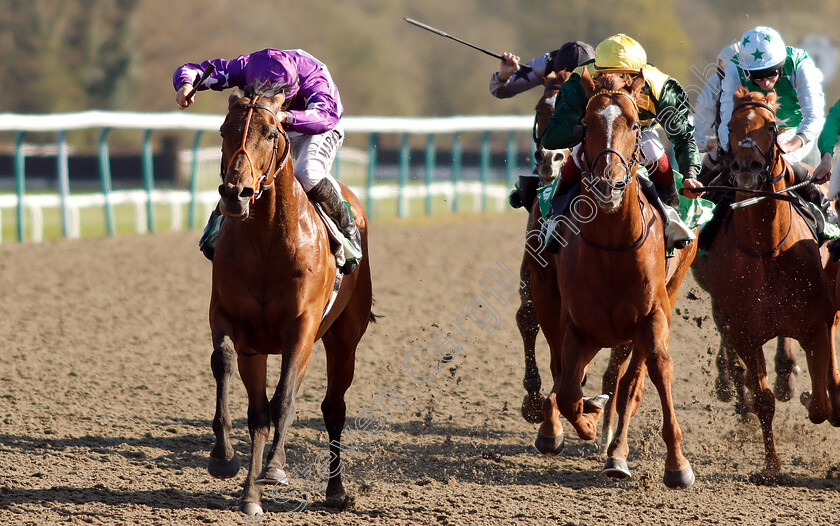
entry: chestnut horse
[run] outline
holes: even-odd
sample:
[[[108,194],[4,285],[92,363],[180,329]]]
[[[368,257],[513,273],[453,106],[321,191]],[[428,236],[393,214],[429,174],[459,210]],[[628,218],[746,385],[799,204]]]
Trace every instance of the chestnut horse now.
[[[765,474],[778,474],[781,468],[772,427],[775,408],[774,396],[768,383],[762,344],[779,336],[796,339],[806,352],[813,393],[802,395],[812,422],[820,423],[828,419],[835,426],[840,425],[840,378],[835,360],[834,338],[838,320],[835,293],[836,266],[828,262],[827,249],[819,247],[806,224],[783,192],[777,198],[765,198],[749,206],[739,207],[729,212],[710,247],[701,284],[712,296],[723,343],[735,350],[745,365],[745,382],[753,395],[753,408],[759,419],[763,434],[765,453]],[[754,197],[753,191],[780,192],[795,182],[793,172],[778,145],[775,109],[776,94],[750,93],[743,87],[736,92],[730,130],[730,142],[733,152],[730,169],[736,191],[735,202]]]
[[[260,501],[265,485],[288,484],[284,446],[286,433],[295,416],[295,399],[308,366],[313,344],[322,337],[327,361],[327,391],[321,407],[330,441],[330,469],[326,495],[327,505],[341,507],[349,502],[341,480],[340,439],[346,415],[344,396],[353,379],[356,348],[371,319],[372,293],[367,244],[367,218],[357,198],[342,184],[343,196],[351,203],[366,256],[356,270],[342,279],[337,296],[328,313],[324,313],[338,276],[325,225],[293,174],[289,138],[277,117],[285,99],[282,85],[250,85],[230,96],[228,113],[221,128],[223,182],[218,189],[221,195],[220,210],[229,220],[224,222],[218,239],[213,268],[209,319],[214,349],[210,362],[217,385],[214,425],[215,443],[207,469],[213,477],[226,478],[235,476],[240,468],[229,438],[231,419],[228,407],[230,379],[237,366],[248,395],[248,426],[252,443],[250,463],[240,510],[249,515],[262,514]],[[282,372],[270,403],[266,395],[267,356],[282,354]],[[262,456],[273,425],[274,433],[265,468]]]
[[[603,74],[595,82],[585,73],[581,82],[589,99],[584,118],[585,131],[582,148],[585,174],[580,195],[574,203],[593,212],[579,214],[574,230],[569,222],[560,224],[560,236],[566,241],[556,255],[542,254],[533,237],[529,236],[529,261],[532,295],[538,319],[550,346],[553,386],[542,407],[544,417],[535,444],[540,453],[555,454],[562,450],[564,437],[560,416],[565,417],[583,440],[591,440],[597,435],[597,422],[603,410],[603,399],[583,399],[581,385],[587,365],[601,348],[632,345],[632,358],[617,391],[618,431],[609,446],[604,476],[629,478],[627,465],[629,420],[639,406],[643,389],[643,377],[646,369],[659,393],[663,414],[663,436],[667,450],[663,482],[669,487],[682,488],[692,485],[695,476],[680,447],[682,436],[674,409],[671,389],[673,366],[668,351],[672,308],[679,286],[696,252],[696,242],[678,252],[677,256],[666,266],[664,234],[661,219],[640,190],[635,174],[639,162],[640,134],[637,99],[645,81],[641,73],[627,86],[627,76]],[[537,231],[541,220],[538,210],[532,210],[530,228]]]

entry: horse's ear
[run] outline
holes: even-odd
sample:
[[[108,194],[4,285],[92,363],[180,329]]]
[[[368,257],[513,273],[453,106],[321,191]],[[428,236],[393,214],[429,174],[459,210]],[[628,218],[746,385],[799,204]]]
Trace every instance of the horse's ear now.
[[[739,86],[734,95],[733,98],[734,101],[737,102],[747,97],[750,92],[749,91],[745,86]]]
[[[229,109],[240,99],[244,96],[244,93],[238,88],[234,90],[233,91],[229,97]]]
[[[595,92],[595,83],[590,74],[587,68],[584,67],[581,76],[581,84],[586,94],[587,98],[590,98]]]
[[[766,96],[766,102],[769,106],[775,110],[776,109],[777,101],[777,94],[774,89],[774,91],[770,91]]]
[[[632,97],[637,97],[641,91],[645,84],[645,79],[643,69],[640,69],[638,73],[632,82],[629,87],[629,91]]]
[[[547,88],[553,85],[557,77],[557,72],[552,71],[547,74],[546,75],[543,81],[543,84],[545,88]]]
[[[280,91],[280,92],[266,100],[270,100],[270,106],[278,110],[285,109],[286,96],[285,91]]]

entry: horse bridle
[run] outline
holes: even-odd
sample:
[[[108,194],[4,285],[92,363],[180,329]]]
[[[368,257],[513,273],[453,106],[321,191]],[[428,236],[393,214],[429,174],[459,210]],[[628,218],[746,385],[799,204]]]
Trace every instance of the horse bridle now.
[[[629,159],[626,159],[622,153],[612,148],[604,148],[596,155],[594,161],[590,159],[586,147],[586,125],[582,123],[582,146],[585,165],[582,175],[590,184],[594,184],[599,179],[603,180],[610,188],[611,194],[616,192],[621,193],[625,191],[635,174],[637,166],[640,164],[639,153],[641,149],[641,125],[637,122],[634,126],[636,134],[633,151]],[[611,153],[616,155],[626,172],[621,182],[615,182],[611,179],[597,177],[594,173],[594,166],[601,157]],[[620,94],[630,98],[638,114],[638,105],[630,94],[622,90],[601,90],[590,97],[586,105],[587,110],[593,99],[601,95]]]
[[[240,153],[245,155],[248,162],[252,177],[254,193],[251,197],[252,204],[264,191],[272,187],[274,182],[290,152],[290,138],[281,125],[276,124],[277,135],[274,136],[272,156],[267,171],[258,178],[254,177],[254,163],[245,146],[254,109],[260,109],[265,110],[272,114],[276,123],[280,122],[274,110],[267,105],[255,103],[259,98],[258,94],[251,103],[235,103],[228,109],[239,108],[248,108],[248,112],[240,146],[231,157],[227,164],[226,170],[222,177],[229,171],[235,159]],[[284,138],[284,150],[274,172],[268,175],[274,163],[279,147],[278,141],[281,134]]]
[[[781,150],[778,146],[777,142],[779,134],[775,118],[775,110],[769,105],[765,103],[757,101],[746,101],[738,104],[732,109],[732,114],[743,108],[750,107],[757,107],[769,111],[773,117],[769,125],[773,133],[773,137],[770,148],[766,153],[761,148],[752,138],[748,137],[743,139],[738,143],[737,148],[732,154],[733,159],[742,149],[748,148],[756,153],[764,159],[765,164],[760,173],[759,186],[763,186],[772,185],[781,180],[786,175],[787,171],[783,171],[780,175],[773,177],[771,171],[777,157],[781,156]],[[731,126],[732,121],[731,118],[728,124],[730,135],[732,131]]]
[[[635,175],[636,169],[640,163],[639,154],[641,147],[641,126],[637,121],[634,125],[636,133],[634,148],[629,160],[624,157],[622,153],[612,148],[603,148],[595,157],[594,162],[590,161],[585,144],[587,127],[583,123],[582,148],[586,167],[583,171],[583,176],[590,184],[594,184],[598,179],[604,180],[611,190],[611,194],[615,192],[624,193]],[[612,179],[600,178],[594,175],[594,165],[604,155],[612,153],[617,156],[625,170],[625,175],[621,182],[615,183]],[[598,244],[586,239],[581,232],[580,237],[585,243],[597,249],[609,251],[623,251],[636,248],[645,242],[650,231],[651,221],[644,223],[643,233],[631,244],[617,247]],[[630,94],[621,90],[602,90],[589,97],[586,106],[586,111],[594,98],[601,95],[620,94],[629,97],[638,114],[638,105]],[[644,222],[644,206],[641,197],[637,196],[640,212]]]

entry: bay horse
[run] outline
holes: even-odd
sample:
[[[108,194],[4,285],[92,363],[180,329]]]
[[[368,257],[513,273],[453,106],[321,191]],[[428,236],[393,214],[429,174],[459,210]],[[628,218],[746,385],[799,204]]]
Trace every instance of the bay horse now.
[[[604,347],[632,348],[630,362],[617,390],[618,429],[607,450],[608,458],[602,473],[607,477],[630,478],[627,466],[629,420],[638,408],[644,388],[643,377],[647,370],[659,394],[663,413],[663,436],[667,450],[663,483],[672,488],[686,488],[694,482],[693,470],[681,450],[682,433],[676,418],[671,389],[673,365],[668,351],[672,308],[681,282],[696,252],[696,242],[679,251],[666,266],[664,230],[655,210],[640,191],[636,177],[641,137],[637,100],[645,81],[641,72],[631,82],[626,75],[601,74],[595,82],[585,72],[581,82],[588,98],[583,124],[584,178],[578,204],[592,209],[587,221],[578,220],[574,232],[567,223],[560,224],[560,234],[566,242],[556,254],[541,260],[536,257],[542,247],[529,235],[529,262],[534,308],[550,348],[553,385],[542,406],[543,420],[534,445],[544,454],[557,454],[563,447],[564,436],[560,416],[565,417],[583,440],[592,440],[597,435],[597,422],[603,410],[603,400],[583,398],[581,383],[590,360]],[[538,230],[541,220],[538,209],[531,212],[529,229]]]
[[[836,363],[834,341],[838,320],[838,307],[835,295],[836,266],[829,262],[826,247],[820,248],[806,224],[782,191],[794,183],[794,174],[777,143],[778,132],[775,113],[776,93],[765,95],[741,88],[734,94],[734,106],[730,128],[730,143],[733,151],[730,165],[736,203],[752,197],[754,191],[773,192],[778,195],[729,211],[710,247],[701,284],[712,296],[722,340],[735,351],[745,366],[745,384],[753,394],[753,407],[761,425],[765,452],[764,473],[772,476],[782,471],[772,427],[775,408],[774,394],[769,387],[762,345],[769,340],[780,336],[796,339],[806,352],[813,393],[803,393],[802,401],[807,407],[810,420],[816,424],[828,420],[834,426],[840,425],[840,378]]]
[[[277,116],[285,101],[284,85],[252,84],[230,96],[228,113],[221,127],[223,183],[219,186],[221,212],[229,219],[223,223],[215,253],[209,314],[213,346],[211,364],[216,383],[216,410],[213,422],[215,441],[207,468],[213,477],[226,478],[235,476],[240,468],[229,438],[232,423],[228,407],[230,379],[237,366],[248,395],[248,426],[251,439],[251,458],[240,509],[249,516],[263,513],[260,501],[265,486],[287,484],[285,447],[285,435],[295,416],[295,399],[306,371],[314,343],[321,338],[326,351],[327,390],[321,407],[330,442],[330,456],[326,505],[341,508],[350,502],[341,479],[340,439],[346,416],[344,396],[353,379],[356,347],[373,317],[371,279],[367,246],[367,218],[359,200],[342,184],[342,193],[352,207],[365,256],[355,271],[343,277],[332,307],[325,312],[338,275],[326,227],[293,174],[289,138]],[[270,402],[266,395],[266,367],[268,355],[282,355],[282,372]],[[263,468],[263,452],[273,425],[273,440]]]

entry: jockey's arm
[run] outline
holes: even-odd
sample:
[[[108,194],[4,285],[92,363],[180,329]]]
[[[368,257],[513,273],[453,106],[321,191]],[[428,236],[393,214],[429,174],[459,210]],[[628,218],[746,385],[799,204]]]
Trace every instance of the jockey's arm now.
[[[529,72],[519,67],[519,57],[508,53],[503,53],[503,58],[500,64],[500,70],[491,76],[489,88],[492,95],[498,98],[509,98],[542,84],[546,72],[549,59],[548,53],[530,60],[527,64],[532,68]]]
[[[716,143],[715,139],[713,145],[709,142],[717,137],[717,131],[714,126],[718,115],[718,103],[720,88],[720,80],[716,73],[713,76],[707,79],[695,105],[694,120],[695,128],[695,132],[694,136],[700,151],[705,151],[710,150]]]
[[[741,85],[736,65],[729,61],[726,66],[726,73],[721,85],[720,112],[720,124],[718,128],[718,136],[719,148],[724,151],[730,151],[729,138],[729,132],[728,128],[734,106],[733,100],[735,92]]]
[[[678,81],[673,78],[669,78],[664,85],[659,99],[656,104],[656,119],[665,131],[674,148],[674,154],[680,170],[685,178],[694,178],[700,173],[701,161],[697,145],[694,136],[695,129],[691,121],[691,109],[687,94]]]
[[[585,92],[581,84],[579,75],[573,74],[560,88],[556,100],[554,113],[541,138],[542,145],[547,149],[555,149],[570,148],[580,142],[581,137],[576,129],[585,115],[587,99]]]
[[[835,146],[840,135],[840,99],[835,104],[829,111],[822,130],[819,136],[817,145],[821,156],[821,161],[814,171],[814,178],[820,180],[830,175],[833,162],[833,157]]]
[[[799,63],[799,65],[794,74],[795,88],[802,116],[802,120],[797,129],[797,136],[788,143],[791,149],[786,151],[793,151],[818,138],[824,122],[825,101],[822,86],[822,74],[818,69],[811,58],[807,57]],[[801,144],[796,144],[797,138]]]

